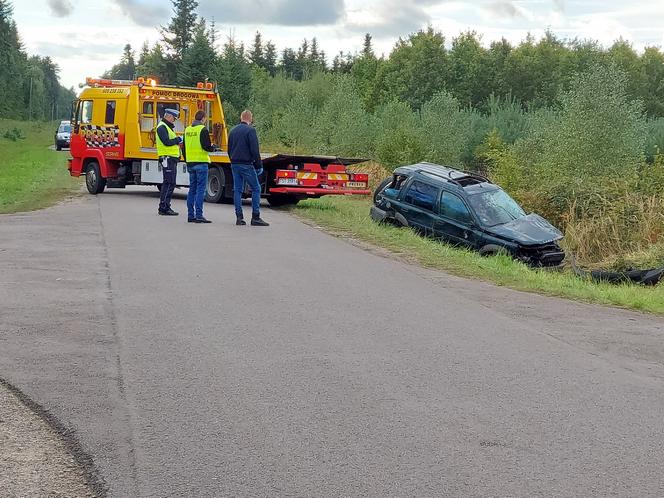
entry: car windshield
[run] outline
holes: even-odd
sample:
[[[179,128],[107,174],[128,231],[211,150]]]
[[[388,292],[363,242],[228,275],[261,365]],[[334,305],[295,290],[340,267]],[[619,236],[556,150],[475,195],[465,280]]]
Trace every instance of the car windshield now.
[[[58,132],[61,133],[70,133],[71,131],[71,126],[69,125],[61,125]]]
[[[470,204],[484,226],[492,226],[507,223],[521,217],[526,216],[523,210],[504,190],[498,189],[492,191],[469,195],[468,198]]]

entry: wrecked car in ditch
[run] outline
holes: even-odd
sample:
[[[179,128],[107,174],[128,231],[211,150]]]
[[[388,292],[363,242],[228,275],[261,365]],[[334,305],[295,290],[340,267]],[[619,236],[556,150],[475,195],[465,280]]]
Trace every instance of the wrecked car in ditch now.
[[[559,244],[564,235],[546,220],[537,214],[527,214],[506,192],[483,176],[434,164],[424,162],[397,168],[391,177],[383,181],[374,193],[374,203],[369,214],[374,220],[411,228],[424,235],[456,245],[479,251],[483,256],[504,252],[533,267],[553,267],[561,264],[565,255]]]

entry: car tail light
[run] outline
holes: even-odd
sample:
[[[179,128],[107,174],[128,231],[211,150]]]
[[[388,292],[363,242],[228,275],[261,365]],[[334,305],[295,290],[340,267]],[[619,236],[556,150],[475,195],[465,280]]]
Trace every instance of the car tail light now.
[[[277,170],[276,174],[277,178],[297,178],[297,172],[294,170]]]

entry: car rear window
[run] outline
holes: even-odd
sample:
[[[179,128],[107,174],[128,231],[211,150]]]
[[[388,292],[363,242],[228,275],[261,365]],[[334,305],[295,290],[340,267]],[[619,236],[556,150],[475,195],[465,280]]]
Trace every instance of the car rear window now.
[[[440,189],[426,183],[415,180],[408,188],[404,198],[404,202],[433,212],[437,197],[440,193]]]

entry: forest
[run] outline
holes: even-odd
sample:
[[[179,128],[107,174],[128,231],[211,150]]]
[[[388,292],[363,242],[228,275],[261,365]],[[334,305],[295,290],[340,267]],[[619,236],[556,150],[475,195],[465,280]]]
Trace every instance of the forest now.
[[[38,55],[28,55],[20,39],[18,27],[13,19],[13,6],[8,0],[0,0],[0,118],[31,120],[45,120],[68,119],[71,112],[71,104],[75,96],[74,90],[62,87],[59,81],[59,68],[50,57],[42,57]]]

